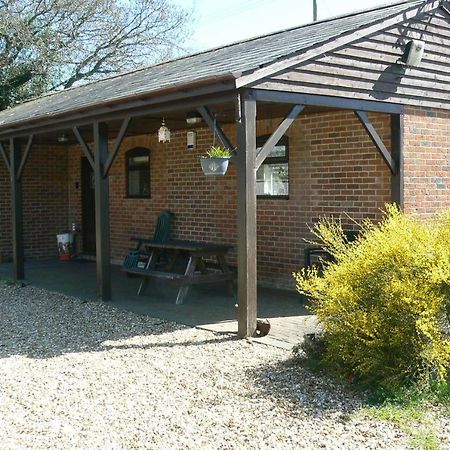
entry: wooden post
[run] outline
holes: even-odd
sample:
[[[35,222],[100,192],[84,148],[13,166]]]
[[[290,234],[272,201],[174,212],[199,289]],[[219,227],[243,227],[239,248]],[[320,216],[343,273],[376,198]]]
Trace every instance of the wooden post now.
[[[395,173],[391,175],[391,202],[396,203],[402,210],[404,207],[404,154],[404,114],[391,114],[391,153],[392,157],[395,162],[396,169]]]
[[[15,280],[22,280],[25,278],[24,263],[24,250],[22,204],[22,189],[21,182],[18,175],[22,160],[21,149],[18,139],[12,138],[10,140],[10,171],[11,191],[12,213],[13,249],[14,275]]]
[[[109,184],[108,175],[104,176],[103,168],[108,158],[108,131],[105,123],[94,122],[93,126],[94,130],[94,165],[95,187],[95,209],[96,231],[96,255],[97,277],[97,298],[104,301],[111,300],[111,279],[110,256],[110,237],[109,214]]]
[[[238,335],[242,338],[252,336],[256,333],[257,305],[257,228],[256,224],[257,218],[256,195],[256,102],[249,92],[245,92],[239,96],[237,128],[238,142],[237,154],[235,159],[237,167],[237,224],[238,236],[237,240],[238,260]]]

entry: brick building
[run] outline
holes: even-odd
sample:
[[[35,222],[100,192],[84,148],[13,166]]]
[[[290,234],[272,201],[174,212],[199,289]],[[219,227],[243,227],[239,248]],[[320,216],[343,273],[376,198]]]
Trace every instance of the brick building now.
[[[89,257],[97,255],[98,295],[106,300],[110,294],[108,274],[109,262],[120,263],[128,249],[130,236],[151,235],[158,213],[166,209],[175,213],[173,238],[233,244],[230,260],[239,268],[240,335],[252,334],[256,316],[256,282],[290,289],[293,285],[291,273],[302,265],[310,227],[320,216],[335,215],[346,221],[379,218],[384,203],[394,200],[407,211],[425,217],[450,207],[450,16],[448,2],[415,0],[331,19],[235,44],[42,97],[0,113],[1,151],[7,163],[0,165],[0,253],[3,259],[14,259],[17,278],[23,277],[23,254],[27,259],[55,257],[55,236],[75,222],[81,226],[80,250]],[[197,158],[217,141],[236,149],[236,154],[225,177],[205,177]],[[170,143],[158,143],[157,132],[163,118],[172,132]],[[185,118],[198,110],[202,122],[188,126]],[[187,132],[196,132],[196,148],[187,149]],[[262,147],[266,157],[257,156]]]

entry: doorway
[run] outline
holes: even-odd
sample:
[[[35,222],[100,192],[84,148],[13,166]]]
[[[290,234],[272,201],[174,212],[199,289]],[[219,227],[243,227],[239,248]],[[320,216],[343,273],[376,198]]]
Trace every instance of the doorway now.
[[[81,161],[81,177],[82,199],[82,227],[83,253],[90,255],[95,255],[96,251],[95,213],[95,185],[94,172],[87,158],[82,156]]]

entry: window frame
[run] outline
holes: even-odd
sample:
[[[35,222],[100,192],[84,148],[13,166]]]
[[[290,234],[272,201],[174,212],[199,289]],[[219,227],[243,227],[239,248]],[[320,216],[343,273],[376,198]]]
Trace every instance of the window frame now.
[[[274,156],[276,157],[267,156],[260,166],[260,168],[265,164],[269,165],[276,164],[288,164],[288,191],[290,194],[290,184],[289,155],[289,138],[287,135],[283,135],[280,139],[275,146],[284,145],[286,150],[284,157]],[[281,195],[257,194],[257,199],[276,199],[285,200],[289,199],[289,194],[285,195]],[[267,141],[271,135],[268,134],[266,135],[258,136],[256,140],[256,148],[262,148]]]
[[[150,149],[142,147],[136,147],[127,151],[125,155],[126,187],[126,193],[125,198],[140,199],[147,199],[151,198],[151,153]],[[141,156],[147,156],[148,158],[147,168],[148,172],[148,194],[135,195],[129,193],[129,185],[130,163],[130,159],[134,157],[138,157]]]

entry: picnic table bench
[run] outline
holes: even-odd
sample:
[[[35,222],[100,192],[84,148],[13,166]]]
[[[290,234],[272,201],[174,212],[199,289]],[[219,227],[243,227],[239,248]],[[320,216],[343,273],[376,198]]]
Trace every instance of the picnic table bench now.
[[[189,286],[208,283],[227,282],[230,293],[235,296],[234,281],[235,277],[226,262],[225,255],[232,246],[207,242],[201,242],[178,240],[171,240],[163,243],[152,240],[141,240],[141,245],[146,251],[138,250],[126,257],[122,270],[127,273],[142,277],[141,283],[138,290],[138,296],[143,294],[151,278],[162,279],[168,281],[174,281],[180,284],[175,304],[182,304],[189,290]],[[189,257],[183,273],[174,272],[174,268],[183,255]],[[164,265],[164,271],[158,268],[162,255],[167,255],[167,261]]]

